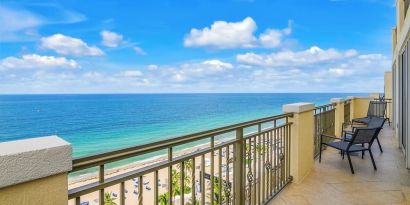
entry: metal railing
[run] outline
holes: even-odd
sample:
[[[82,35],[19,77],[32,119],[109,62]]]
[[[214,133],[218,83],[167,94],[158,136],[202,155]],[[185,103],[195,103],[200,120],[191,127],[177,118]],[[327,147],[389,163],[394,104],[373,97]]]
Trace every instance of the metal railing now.
[[[387,99],[379,97],[380,98],[375,98],[372,102],[376,104],[374,107],[373,111],[375,114],[376,115],[381,116],[383,115],[384,119],[385,117],[390,126],[391,123],[390,118],[392,111],[392,99]],[[385,106],[384,111],[384,113],[382,113],[382,106]]]
[[[350,112],[351,100],[348,100],[344,101],[344,123],[349,123],[351,119],[350,120],[351,116],[350,118]]]
[[[315,107],[314,112],[314,155],[315,159],[319,154],[320,148],[320,137],[322,133],[325,134],[334,135],[335,133],[335,108],[333,104],[326,104],[328,105],[324,105],[317,107]]]
[[[272,198],[292,180],[290,173],[290,136],[292,122],[287,121],[293,114],[284,114],[246,122],[161,141],[74,159],[71,174],[80,172],[90,168],[99,167],[94,181],[84,181],[78,185],[70,188],[68,194],[69,204],[79,205],[84,202],[103,205],[108,201],[113,201],[119,205],[127,203],[138,204],[251,204],[265,204]],[[107,174],[107,164],[144,155],[162,150],[166,153],[161,160],[145,164],[138,162],[141,166],[123,172],[119,171],[112,174]],[[187,146],[192,148],[177,150],[182,146]]]

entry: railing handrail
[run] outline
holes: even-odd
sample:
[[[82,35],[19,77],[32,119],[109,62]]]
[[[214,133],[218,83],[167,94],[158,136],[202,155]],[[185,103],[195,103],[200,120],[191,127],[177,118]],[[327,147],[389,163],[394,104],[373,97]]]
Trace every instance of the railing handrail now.
[[[214,136],[238,129],[258,125],[267,122],[282,119],[288,117],[292,117],[294,113],[286,113],[282,114],[239,123],[222,127],[181,136],[149,143],[111,151],[99,153],[73,159],[73,168],[71,172],[73,172],[92,167],[94,167],[127,158],[140,155],[144,153],[152,152],[164,149],[170,147],[188,143],[194,141],[195,141]]]

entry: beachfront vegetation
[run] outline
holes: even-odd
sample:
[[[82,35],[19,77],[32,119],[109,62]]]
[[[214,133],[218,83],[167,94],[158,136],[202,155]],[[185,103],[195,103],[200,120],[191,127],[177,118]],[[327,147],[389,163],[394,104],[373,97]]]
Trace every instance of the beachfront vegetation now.
[[[104,205],[117,205],[116,201],[115,203],[116,197],[113,197],[111,191],[110,193],[106,192],[104,194]]]

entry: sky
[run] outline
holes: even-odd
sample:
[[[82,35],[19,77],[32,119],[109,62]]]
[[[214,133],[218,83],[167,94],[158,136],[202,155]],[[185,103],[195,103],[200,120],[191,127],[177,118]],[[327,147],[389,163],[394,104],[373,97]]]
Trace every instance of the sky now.
[[[192,0],[86,1],[76,0],[18,1],[0,0],[0,94],[83,93],[227,93],[304,92],[383,92],[383,73],[391,69],[391,30],[395,24],[395,0],[217,0]]]

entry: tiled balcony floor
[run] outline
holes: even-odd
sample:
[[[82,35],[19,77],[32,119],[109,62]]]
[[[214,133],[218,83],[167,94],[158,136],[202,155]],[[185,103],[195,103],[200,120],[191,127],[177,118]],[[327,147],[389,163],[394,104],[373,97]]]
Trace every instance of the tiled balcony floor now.
[[[379,149],[375,143],[372,148],[378,170],[374,172],[368,152],[362,160],[360,156],[353,156],[352,161],[355,172],[354,176],[351,174],[347,159],[342,160],[340,156],[336,150],[330,148],[322,153],[322,161],[321,165],[316,159],[314,168],[301,184],[291,183],[268,204],[273,205],[287,205],[324,204],[328,205],[347,204],[410,204],[410,171],[405,169],[403,153],[397,146],[397,140],[392,135],[392,129],[387,126],[383,129],[380,138],[384,153],[380,153]]]

